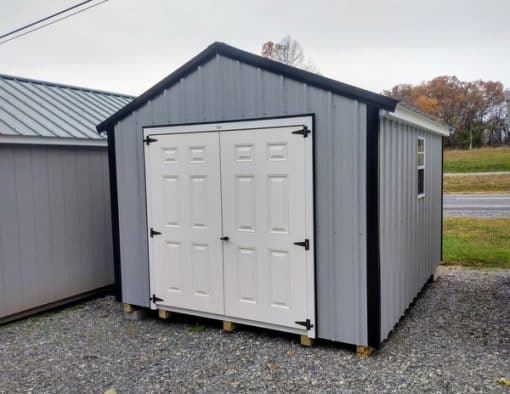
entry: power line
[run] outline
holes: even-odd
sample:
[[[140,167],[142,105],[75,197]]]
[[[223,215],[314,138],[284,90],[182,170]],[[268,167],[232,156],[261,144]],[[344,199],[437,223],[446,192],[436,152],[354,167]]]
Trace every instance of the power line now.
[[[72,16],[79,14],[100,5],[110,0],[103,0],[99,2],[91,5],[52,21],[42,25],[34,28],[26,32],[18,34],[13,37],[8,38],[2,41],[0,41],[0,45],[8,42],[48,26],[71,17]],[[0,36],[0,39],[4,38],[15,33],[23,30],[59,15],[81,6],[85,4],[89,3],[94,0],[87,0],[66,9],[27,25]]]
[[[13,34],[42,22],[43,22],[54,17],[62,14],[66,12],[81,6],[92,1],[93,0],[87,0],[80,3],[60,11],[44,18],[38,20],[22,27],[16,29],[0,36],[0,40],[8,36]]]

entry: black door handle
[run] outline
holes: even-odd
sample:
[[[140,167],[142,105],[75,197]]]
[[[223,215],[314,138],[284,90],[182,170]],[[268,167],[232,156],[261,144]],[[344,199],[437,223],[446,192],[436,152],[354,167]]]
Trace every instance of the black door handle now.
[[[221,239],[219,240],[225,241],[229,241],[229,237],[228,236],[224,236],[219,238]]]

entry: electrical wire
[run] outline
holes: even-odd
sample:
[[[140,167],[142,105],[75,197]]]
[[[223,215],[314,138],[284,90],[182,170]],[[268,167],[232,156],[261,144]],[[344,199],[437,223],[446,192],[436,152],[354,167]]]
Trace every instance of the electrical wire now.
[[[21,37],[66,19],[91,9],[109,1],[110,0],[101,0],[100,2],[96,3],[64,16],[56,19],[52,21],[36,27],[26,32],[21,33],[12,37],[6,39],[2,41],[0,41],[0,45]],[[91,2],[92,0],[88,0],[68,8],[52,15],[41,19],[37,21],[23,27],[14,30],[1,36],[0,35],[0,39],[18,32],[52,18],[56,16]]]
[[[76,8],[88,3],[92,1],[93,0],[87,0],[73,6],[67,8],[51,15],[43,18],[24,26],[7,33],[0,36],[0,40],[8,36],[35,25],[41,22],[43,22],[54,17]]]

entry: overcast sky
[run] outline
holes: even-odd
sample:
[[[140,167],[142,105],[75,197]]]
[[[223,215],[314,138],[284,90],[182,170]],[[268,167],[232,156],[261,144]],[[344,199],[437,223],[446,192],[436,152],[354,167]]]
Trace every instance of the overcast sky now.
[[[377,92],[402,82],[418,83],[440,75],[455,75],[465,80],[484,79],[499,80],[510,88],[510,0],[339,0],[333,1],[311,0],[307,1],[253,0],[176,1],[168,0],[110,0],[104,4],[46,28],[0,46],[0,73],[15,75],[139,95],[216,40],[259,54],[262,43],[269,40],[277,41],[287,33],[298,40],[323,75]],[[75,4],[80,0],[1,0],[0,34]]]

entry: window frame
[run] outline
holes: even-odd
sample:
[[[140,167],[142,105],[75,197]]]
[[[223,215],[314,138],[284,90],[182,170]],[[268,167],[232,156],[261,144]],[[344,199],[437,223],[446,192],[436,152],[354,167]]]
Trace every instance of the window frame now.
[[[417,199],[421,199],[425,197],[425,184],[426,162],[426,139],[422,136],[417,136],[416,155],[416,166],[417,170],[416,174],[417,178]],[[419,193],[419,175],[420,170],[423,170],[423,192]],[[418,160],[420,153],[423,157],[423,163],[420,165]],[[419,150],[420,141],[422,141],[423,151],[421,152]]]

